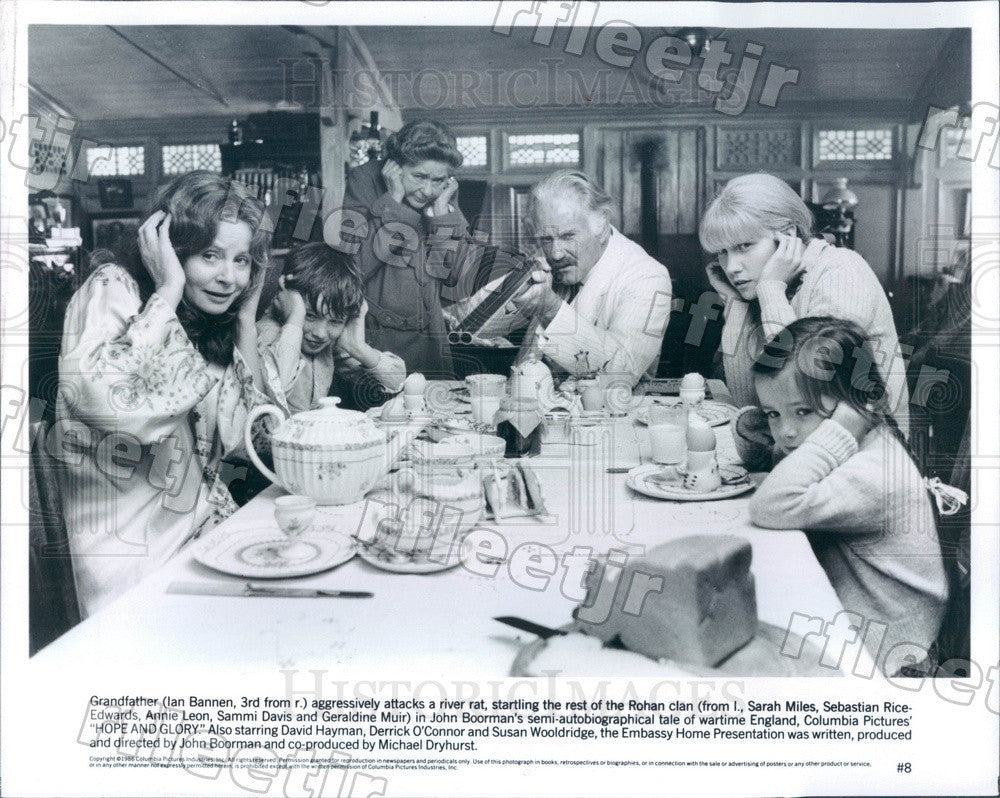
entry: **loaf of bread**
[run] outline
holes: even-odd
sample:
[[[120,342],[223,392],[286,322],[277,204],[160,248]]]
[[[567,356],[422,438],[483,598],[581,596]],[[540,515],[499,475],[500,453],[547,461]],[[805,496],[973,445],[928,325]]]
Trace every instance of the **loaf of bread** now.
[[[574,614],[581,630],[608,642],[617,638],[626,649],[657,659],[666,658],[677,662],[714,666],[748,643],[756,634],[757,618],[754,580],[750,568],[752,553],[749,542],[736,536],[698,535],[676,539],[652,549],[646,556],[627,559],[623,552],[614,552],[586,577],[587,597]]]

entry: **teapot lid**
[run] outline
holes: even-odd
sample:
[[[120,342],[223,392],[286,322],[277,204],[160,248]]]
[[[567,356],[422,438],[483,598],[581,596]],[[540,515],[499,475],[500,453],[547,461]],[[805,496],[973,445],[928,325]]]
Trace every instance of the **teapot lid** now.
[[[535,353],[532,353],[529,358],[513,366],[512,370],[515,374],[532,375],[551,375],[551,371],[546,364],[539,359]]]
[[[272,441],[276,443],[294,443],[302,446],[308,439],[309,445],[319,445],[324,447],[347,448],[360,441],[371,441],[381,438],[384,442],[384,435],[363,412],[339,408],[340,397],[325,397],[319,400],[319,408],[295,414],[284,422],[272,435]]]
[[[342,398],[334,396],[319,398],[319,407],[311,410],[296,414],[297,419],[312,421],[335,422],[347,425],[353,425],[362,420],[370,420],[364,413],[339,407]]]

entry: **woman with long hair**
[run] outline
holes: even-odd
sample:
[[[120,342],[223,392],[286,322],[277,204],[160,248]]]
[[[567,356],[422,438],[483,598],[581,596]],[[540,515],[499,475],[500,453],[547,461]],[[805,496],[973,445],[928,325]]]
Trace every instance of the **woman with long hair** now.
[[[88,615],[171,557],[184,543],[235,509],[219,467],[222,457],[240,448],[247,411],[265,401],[257,348],[255,317],[269,252],[268,235],[261,225],[264,208],[242,185],[209,172],[193,172],[175,179],[160,190],[130,252],[94,258],[99,265],[74,295],[67,310],[60,359],[56,423],[47,442],[48,453],[61,461],[62,496],[82,612]]]
[[[800,197],[786,182],[765,172],[740,176],[729,181],[704,214],[699,231],[702,247],[716,257],[707,270],[710,282],[727,303],[721,346],[727,386],[738,406],[757,404],[751,368],[766,339],[800,317],[828,316],[854,322],[864,331],[888,390],[891,409],[901,429],[908,435],[908,393],[896,327],[885,291],[868,263],[853,250],[835,247],[813,236],[813,215]]]
[[[356,256],[369,309],[366,319],[366,338],[377,350],[393,352],[403,359],[408,372],[418,371],[437,378],[452,377],[452,363],[441,301],[442,285],[457,278],[459,244],[466,236],[468,224],[455,199],[459,184],[452,174],[463,162],[453,133],[443,124],[431,121],[416,121],[406,125],[386,140],[386,160],[370,162],[352,170],[348,177],[344,207],[364,214],[368,222],[366,236]]]

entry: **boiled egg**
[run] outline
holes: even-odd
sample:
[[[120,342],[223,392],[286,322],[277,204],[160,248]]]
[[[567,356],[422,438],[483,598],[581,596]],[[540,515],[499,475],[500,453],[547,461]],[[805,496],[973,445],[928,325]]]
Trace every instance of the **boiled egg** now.
[[[680,387],[691,389],[699,389],[705,387],[705,380],[703,376],[697,373],[688,373],[681,379]]]
[[[425,390],[427,381],[423,374],[419,373],[412,373],[406,377],[403,386],[403,393],[406,395],[422,395]]]

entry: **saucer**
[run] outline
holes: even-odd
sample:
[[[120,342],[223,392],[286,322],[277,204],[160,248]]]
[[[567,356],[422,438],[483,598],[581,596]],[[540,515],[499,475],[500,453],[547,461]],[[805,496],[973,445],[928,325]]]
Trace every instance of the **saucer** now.
[[[726,481],[718,488],[712,491],[692,491],[683,486],[683,470],[675,467],[646,464],[630,469],[625,485],[637,492],[655,498],[677,501],[709,501],[733,498],[754,489],[755,485],[746,475],[745,468],[729,466],[720,467],[720,474]],[[677,475],[676,487],[671,481],[670,477],[672,473]],[[740,474],[736,469],[743,472],[743,476],[736,481],[732,481]],[[651,477],[664,477],[661,479],[651,479]],[[724,474],[723,468],[729,469]]]
[[[734,418],[738,411],[735,406],[717,401],[706,400],[695,406],[695,412],[705,420],[708,425],[713,427],[727,424]],[[644,425],[649,425],[649,407],[642,407],[635,411],[634,419]],[[669,402],[656,402],[656,404],[665,405],[678,404],[677,400]]]
[[[416,555],[400,552],[396,552],[381,546],[361,543],[358,548],[358,556],[363,560],[378,569],[394,573],[407,574],[425,574],[441,572],[456,567],[463,560],[454,546],[451,551],[443,552],[438,556],[433,554],[423,555]]]
[[[283,578],[310,575],[331,569],[353,558],[357,548],[351,538],[338,534],[322,533],[312,530],[291,541],[274,528],[259,528],[254,530],[234,530],[227,534],[209,536],[195,552],[194,559],[212,569],[231,575],[250,578]]]

